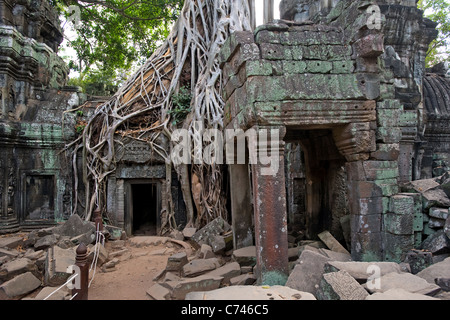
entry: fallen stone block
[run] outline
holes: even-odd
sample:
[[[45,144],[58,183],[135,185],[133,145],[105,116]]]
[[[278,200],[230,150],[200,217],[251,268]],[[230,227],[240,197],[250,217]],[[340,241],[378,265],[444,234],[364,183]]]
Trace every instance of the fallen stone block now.
[[[200,246],[203,244],[208,244],[208,238],[212,235],[219,235],[230,230],[231,228],[229,224],[222,218],[218,217],[196,232],[191,238],[194,242],[195,242]]]
[[[442,278],[450,278],[450,258],[446,258],[445,260],[434,264],[416,274],[418,276],[424,279],[428,282],[433,284],[435,283],[435,279]]]
[[[62,236],[67,236],[73,238],[86,233],[91,234],[95,234],[96,230],[95,225],[88,221],[83,221],[79,215],[74,214],[63,224],[59,226],[54,228],[53,233],[58,234]],[[92,242],[84,244],[87,245]],[[95,241],[95,235],[93,239]]]
[[[429,283],[424,279],[420,277],[414,275],[410,273],[400,273],[392,272],[394,273],[389,273],[378,278],[373,278],[363,285],[364,288],[371,293],[381,292],[385,292],[391,289],[400,288],[405,290],[409,292],[422,294],[431,296],[440,291],[440,287],[438,285]]]
[[[450,278],[436,278],[435,281],[436,285],[437,285],[443,290],[447,292],[450,292]]]
[[[256,264],[256,247],[254,246],[248,246],[250,247],[239,248],[241,249],[234,250],[232,256],[232,260],[237,262],[242,266],[255,266]]]
[[[0,257],[7,257],[12,259],[18,256],[19,254],[19,252],[17,250],[11,249],[0,248]]]
[[[172,299],[177,300],[184,300],[186,296],[189,292],[206,291],[214,290],[219,288],[223,278],[221,277],[205,275],[201,275],[193,278],[187,278],[177,281],[169,281],[165,283],[171,292]]]
[[[296,290],[307,292],[315,295],[323,274],[325,264],[331,260],[327,257],[317,252],[309,250],[304,250],[300,256],[297,263],[294,268],[291,272],[287,281],[286,286]]]
[[[100,243],[96,243],[89,251],[87,258],[88,259],[88,263],[91,264],[92,263],[95,256],[96,255],[98,256],[97,261],[97,266],[102,266],[109,258],[109,254],[105,247]]]
[[[450,250],[450,240],[445,233],[446,232],[442,229],[440,230],[439,230],[435,233],[429,236],[423,241],[421,245],[421,249],[426,250],[436,255],[443,253],[449,252]]]
[[[211,247],[214,254],[222,254],[225,252],[226,248],[226,243],[224,237],[220,235],[210,235],[208,238],[207,242],[210,246]]]
[[[23,245],[24,239],[21,237],[12,236],[8,236],[6,237],[1,237],[0,240],[0,248],[5,248],[14,249],[18,247]]]
[[[146,291],[147,295],[148,295],[154,300],[169,300],[171,296],[171,291],[167,288],[160,284],[156,283]]]
[[[325,264],[324,269],[325,273],[332,272],[345,271],[360,283],[362,284],[367,282],[368,278],[373,276],[376,271],[378,275],[382,276],[386,274],[394,272],[398,273],[402,272],[400,265],[394,262],[356,262],[354,261],[350,262],[330,261]]]
[[[446,219],[446,222],[444,226],[444,231],[448,238],[450,239],[450,217]]]
[[[48,248],[57,244],[60,238],[60,236],[56,234],[50,234],[38,239],[34,245],[35,250],[44,250]]]
[[[184,252],[180,252],[169,257],[167,262],[166,269],[164,270],[168,271],[181,272],[183,268],[183,266],[187,264],[189,262],[187,256],[188,255]]]
[[[447,208],[439,208],[433,207],[429,209],[429,216],[432,217],[445,220],[449,217],[449,209]]]
[[[318,236],[323,243],[331,250],[337,252],[344,253],[350,255],[350,253],[333,237],[329,231],[325,231],[321,233]]]
[[[220,261],[216,258],[212,258],[208,259],[195,259],[188,263],[183,266],[182,271],[183,276],[188,277],[193,277],[198,276],[212,270],[219,268],[221,265]]]
[[[132,246],[136,247],[155,246],[159,246],[157,245],[168,243],[166,242],[170,240],[171,239],[167,237],[151,236],[136,236],[129,239],[129,244]]]
[[[215,256],[215,255],[212,250],[211,246],[207,245],[208,244],[203,244],[200,249],[199,252],[199,258],[201,259],[205,259],[214,258]]]
[[[245,273],[247,274],[242,274],[238,276],[234,277],[230,279],[230,285],[235,286],[249,285],[253,285],[257,280],[256,275],[249,273]]]
[[[371,295],[367,296],[365,300],[440,300],[426,295],[416,293],[412,293],[404,289],[400,288],[396,288],[380,293],[375,293]]]
[[[45,267],[45,285],[50,286],[59,286],[63,284],[72,274],[67,272],[68,267],[75,264],[76,252],[76,247],[65,249],[59,248],[57,245],[48,249],[46,258]]]
[[[27,272],[31,272],[37,275],[39,274],[36,266],[30,259],[26,258],[19,258],[10,261],[2,265],[0,269],[0,281],[8,281],[16,276]]]
[[[421,271],[433,264],[433,256],[431,252],[422,251],[420,250],[412,249],[407,253],[405,261],[407,263],[410,265],[411,272],[412,274],[416,274]]]
[[[195,228],[185,227],[187,228],[184,228],[182,232],[184,237],[187,239],[191,239],[193,235],[197,232],[197,229]]]
[[[270,287],[266,286],[232,286],[205,292],[193,292],[186,295],[186,300],[317,300],[312,294],[306,292],[302,292],[294,289],[282,286],[274,286]]]
[[[41,285],[41,281],[37,278],[30,272],[26,272],[17,276],[10,280],[4,283],[0,287],[0,292],[2,289],[5,295],[9,298],[13,298],[22,296],[31,292],[36,289]]]
[[[68,286],[64,286],[59,290],[54,293],[53,292],[59,288],[57,287],[44,287],[38,294],[34,299],[37,300],[42,300],[46,299],[50,301],[54,301],[69,300],[71,296],[71,292],[69,292]],[[48,295],[53,294],[50,296]]]
[[[318,300],[363,300],[369,295],[365,289],[346,271],[337,271],[339,272],[334,272],[323,274],[316,296]]]
[[[208,272],[208,275],[223,277],[222,285],[227,285],[230,283],[230,279],[234,277],[239,276],[241,273],[240,265],[236,262],[232,262],[224,265],[212,271]]]

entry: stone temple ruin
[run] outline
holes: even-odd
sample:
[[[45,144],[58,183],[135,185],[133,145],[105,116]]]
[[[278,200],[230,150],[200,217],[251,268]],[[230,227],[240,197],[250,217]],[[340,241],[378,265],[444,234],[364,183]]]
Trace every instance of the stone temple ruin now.
[[[253,32],[236,32],[229,37],[220,54],[223,76],[226,129],[276,129],[280,131],[278,173],[274,176],[261,174],[261,164],[228,164],[230,218],[235,249],[256,245],[260,282],[284,283],[288,275],[288,238],[300,235],[304,239],[316,239],[326,230],[350,251],[353,259],[361,261],[402,261],[408,251],[442,234],[450,203],[450,125],[450,80],[444,65],[426,71],[425,58],[429,44],[437,35],[436,24],[425,18],[413,0],[344,1],[284,0],[280,4],[281,20],[260,26]],[[68,69],[56,54],[62,37],[57,18],[46,1],[20,2],[7,0],[0,4],[1,59],[0,72],[1,99],[0,120],[0,233],[39,228],[66,220],[71,215],[74,202],[75,179],[70,168],[72,160],[59,151],[77,134],[72,129],[77,120],[75,116],[68,120],[68,111],[84,102],[87,97],[66,85]],[[173,178],[172,194],[167,194],[165,161],[150,152],[148,145],[125,141],[119,153],[120,165],[108,181],[107,209],[114,221],[130,235],[146,224],[160,226],[160,213],[166,206],[169,196],[175,202],[179,225],[186,223],[185,210],[178,181]],[[62,126],[62,117],[74,125],[70,128]]]

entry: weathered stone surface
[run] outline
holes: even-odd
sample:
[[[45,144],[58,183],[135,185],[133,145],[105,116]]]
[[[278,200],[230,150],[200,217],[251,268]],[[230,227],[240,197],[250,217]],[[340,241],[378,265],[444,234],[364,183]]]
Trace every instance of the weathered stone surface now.
[[[5,248],[14,249],[23,244],[24,240],[23,237],[9,236],[7,237],[1,237],[0,240],[0,248]]]
[[[249,285],[253,285],[257,280],[256,275],[248,273],[247,273],[237,276],[230,279],[230,285],[234,286]]]
[[[226,249],[226,245],[224,237],[220,235],[210,235],[207,241],[210,246],[215,254],[222,254],[224,253]]]
[[[370,293],[381,292],[385,292],[391,289],[403,289],[409,292],[413,293],[417,293],[427,295],[432,295],[440,290],[440,287],[437,285],[429,283],[424,279],[420,277],[414,275],[410,273],[402,273],[392,272],[394,273],[389,273],[377,278],[372,279],[367,283],[363,285]]]
[[[191,238],[191,240],[195,241],[200,247],[202,244],[208,244],[208,240],[209,236],[214,235],[219,235],[230,230],[230,226],[223,218],[219,217],[209,223],[201,229],[196,232]]]
[[[252,266],[256,265],[256,247],[254,246],[248,246],[250,247],[245,247],[240,249],[234,250],[232,257],[233,260],[237,262],[242,266]]]
[[[156,283],[145,292],[154,300],[169,300],[171,296],[171,291],[167,288],[163,286],[160,284]]]
[[[312,294],[295,290],[291,288],[280,286],[232,286],[205,292],[197,292],[186,294],[186,300],[316,300]]]
[[[185,252],[181,252],[173,255],[169,257],[167,262],[166,271],[175,271],[180,272],[184,268],[182,267],[188,263],[188,260],[187,255]]]
[[[337,271],[339,272],[334,272],[323,274],[318,290],[316,295],[318,300],[363,300],[369,295],[365,289],[346,271]]]
[[[97,261],[97,266],[101,266],[108,260],[109,256],[109,254],[105,247],[99,242],[98,242],[90,249],[87,258],[90,264],[93,260],[95,254],[99,255],[98,256]]]
[[[67,286],[66,286],[56,291],[59,287],[44,287],[38,294],[34,299],[37,300],[43,300],[47,298],[47,300],[52,301],[69,300],[71,295]],[[54,293],[52,292],[57,291]],[[53,294],[50,296],[48,295]]]
[[[197,229],[195,228],[184,228],[182,232],[185,238],[188,239],[189,239],[196,233]]]
[[[49,286],[58,286],[63,284],[71,274],[67,272],[68,267],[75,264],[76,252],[76,248],[62,249],[57,246],[48,249],[46,260],[45,280],[45,284]]]
[[[445,233],[443,229],[439,230],[435,233],[431,235],[426,239],[422,242],[421,249],[426,250],[433,253],[434,254],[438,254],[448,252],[450,251],[450,240]]]
[[[330,261],[325,264],[324,268],[325,272],[330,272],[345,271],[351,275],[356,280],[361,283],[365,283],[369,277],[373,276],[373,268],[379,269],[380,275],[384,275],[392,272],[401,273],[402,271],[400,265],[394,262],[360,262],[356,261],[348,262]]]
[[[208,291],[218,289],[220,285],[223,278],[221,277],[205,275],[201,275],[193,278],[187,278],[177,281],[169,281],[165,283],[171,291],[171,295],[172,299],[179,300],[184,300],[187,293],[191,292],[204,291]]]
[[[60,238],[60,236],[56,234],[50,234],[38,239],[34,245],[34,248],[37,250],[42,250],[46,249],[51,246],[53,246],[57,243]]]
[[[350,253],[333,237],[330,232],[326,231],[324,231],[317,236],[326,244],[328,248],[332,251],[338,252],[350,255]]]
[[[420,250],[413,249],[408,252],[406,256],[405,262],[409,264],[410,266],[411,272],[412,274],[416,274],[421,271],[433,264],[433,256],[431,252],[428,252]]]
[[[421,294],[416,293],[412,293],[404,289],[400,288],[395,288],[382,293],[375,293],[365,298],[367,299],[364,300],[434,300],[438,301],[440,299],[438,299],[428,296]]]
[[[448,217],[444,226],[444,231],[448,238],[450,239],[450,216],[449,219]]]
[[[183,275],[186,277],[194,277],[215,269],[219,268],[221,265],[220,261],[216,258],[211,258],[209,259],[199,259],[193,260],[184,265],[182,269]]]
[[[74,214],[63,224],[55,228],[54,229],[53,233],[58,234],[62,236],[67,236],[71,238],[77,237],[83,234],[88,234],[81,240],[90,242],[84,244],[86,245],[90,244],[96,238],[90,236],[95,233],[96,229],[93,223],[87,221],[83,221],[79,215]]]
[[[308,250],[304,250],[301,254],[294,268],[291,272],[287,281],[286,286],[297,290],[311,293],[315,295],[319,284],[323,275],[326,262],[330,261],[330,258],[316,252]]]
[[[416,274],[418,276],[424,279],[430,283],[433,284],[435,283],[435,279],[440,278],[450,278],[450,258],[446,258],[445,260],[434,264]]]
[[[208,275],[218,276],[223,277],[223,280],[222,285],[226,285],[230,283],[230,279],[238,276],[241,274],[241,270],[240,265],[236,262],[232,262],[224,265],[214,270],[209,272]]]
[[[150,236],[136,236],[129,239],[129,244],[132,246],[139,247],[152,246],[156,246],[161,244],[165,244],[169,239],[168,237]]]
[[[33,272],[37,275],[37,268],[35,264],[29,259],[25,258],[18,258],[20,259],[15,259],[4,264],[0,268],[0,280],[5,281],[9,280],[18,275],[28,272]]]
[[[6,295],[10,298],[14,298],[15,297],[24,295],[36,289],[41,285],[41,281],[37,278],[30,272],[26,272],[17,276],[10,280],[4,283],[0,286],[0,290],[3,290]]]

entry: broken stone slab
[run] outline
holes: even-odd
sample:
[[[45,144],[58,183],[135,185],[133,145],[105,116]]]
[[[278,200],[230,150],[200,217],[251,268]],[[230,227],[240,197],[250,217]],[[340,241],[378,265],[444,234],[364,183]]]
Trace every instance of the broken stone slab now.
[[[422,249],[430,252],[436,255],[443,253],[449,252],[450,250],[450,240],[445,233],[446,232],[442,229],[429,236],[422,243],[420,247]]]
[[[148,295],[154,300],[169,300],[171,296],[171,292],[169,289],[158,283],[156,283],[146,291],[147,295]]]
[[[257,280],[256,275],[250,273],[247,273],[234,277],[230,279],[230,285],[235,286],[249,285],[253,285]]]
[[[7,257],[12,259],[13,258],[17,257],[19,255],[19,251],[18,251],[14,249],[10,249],[0,248],[0,257]]]
[[[417,293],[431,296],[440,291],[440,287],[438,285],[429,283],[424,279],[410,273],[400,273],[392,272],[377,278],[372,279],[362,286],[370,293],[383,292],[396,288],[400,288],[412,293]]]
[[[83,221],[79,215],[73,214],[68,220],[61,225],[53,229],[53,233],[72,238],[76,237],[82,234],[91,233],[95,234],[96,230],[95,225],[91,222],[87,221]],[[91,243],[85,243],[86,246]],[[95,235],[94,238],[95,241]]]
[[[375,293],[371,295],[367,296],[365,300],[436,300],[440,300],[426,295],[416,293],[412,293],[404,289],[400,288],[394,288],[381,293]]]
[[[223,218],[219,217],[218,217],[196,232],[191,238],[191,240],[198,244],[199,247],[203,244],[208,244],[208,240],[209,236],[214,235],[219,235],[228,231],[232,228],[231,227]]]
[[[209,275],[223,277],[222,285],[227,285],[230,283],[230,279],[239,276],[241,273],[240,265],[236,262],[232,262],[224,265],[214,270],[207,273]]]
[[[443,208],[431,207],[429,210],[429,216],[432,217],[445,220],[449,217],[449,209],[447,208]]]
[[[334,272],[323,274],[316,296],[318,300],[364,300],[369,294],[348,272],[344,271],[337,271],[339,272]]]
[[[232,260],[238,262],[242,268],[243,265],[244,266],[255,266],[256,264],[256,247],[254,246],[248,246],[250,247],[239,248],[241,249],[234,250],[232,256]]]
[[[45,287],[38,293],[34,299],[35,300],[43,300],[47,298],[47,300],[52,301],[70,300],[71,294],[67,286],[65,286],[55,292],[53,292],[59,288],[57,287]],[[53,294],[50,296],[48,295]]]
[[[30,272],[26,272],[17,276],[10,280],[4,283],[0,287],[0,291],[3,291],[6,296],[11,299],[13,298],[22,296],[31,292],[38,288],[41,284],[41,281]]]
[[[61,237],[60,235],[56,234],[51,234],[40,238],[35,242],[34,246],[35,250],[44,250],[52,246],[56,245]]]
[[[87,258],[88,263],[91,264],[93,260],[95,255],[97,255],[98,256],[97,261],[97,266],[102,266],[109,258],[109,254],[105,247],[99,242],[98,242],[91,248],[90,249]]]
[[[45,266],[45,273],[44,275],[45,285],[50,286],[59,286],[66,282],[66,281],[72,274],[67,272],[69,266],[75,265],[76,253],[76,247],[65,249],[63,249],[57,246],[53,246],[48,249],[46,257]]]
[[[17,248],[18,246],[22,246],[24,241],[23,237],[15,236],[9,236],[5,237],[1,237],[0,240],[0,248],[4,248],[13,249]]]
[[[215,256],[215,255],[212,250],[211,246],[207,245],[208,244],[204,244],[200,247],[199,254],[199,258],[201,259],[205,259],[214,258]]]
[[[185,228],[184,228],[182,232],[184,237],[187,239],[191,239],[193,235],[197,232],[197,228],[187,227]]]
[[[416,274],[421,271],[433,264],[433,256],[431,252],[424,251],[415,249],[411,249],[407,254],[406,257],[405,262],[409,264],[410,268],[412,274]]]
[[[449,216],[446,220],[446,222],[444,226],[444,231],[448,238],[450,239],[450,218]]]
[[[424,279],[428,282],[432,284],[436,283],[435,282],[435,279],[442,278],[450,278],[450,257],[442,261],[434,264],[416,274],[418,276]]]
[[[210,235],[207,240],[207,244],[209,244],[214,254],[222,254],[225,252],[226,248],[226,243],[224,237],[220,235]]]
[[[37,267],[30,259],[26,258],[19,258],[10,261],[2,265],[0,269],[0,281],[8,281],[16,276],[28,272],[32,272],[35,276],[39,275]]]
[[[282,286],[232,286],[205,292],[193,292],[186,295],[186,300],[317,300],[312,294],[295,290],[294,289]]]
[[[164,283],[171,292],[171,298],[175,300],[184,300],[186,296],[189,292],[206,291],[214,290],[219,288],[223,278],[221,277],[206,275],[203,275],[192,278],[185,278],[181,280],[177,281],[169,281]]]
[[[435,281],[436,285],[437,285],[443,290],[447,292],[450,292],[450,278],[436,278]]]
[[[361,284],[367,282],[368,278],[373,276],[375,270],[379,271],[378,275],[382,276],[386,274],[394,272],[399,273],[403,272],[400,265],[394,262],[360,262],[354,261],[348,262],[334,261],[330,261],[325,264],[324,269],[324,273],[332,272],[345,271],[349,274]]]
[[[169,257],[167,263],[165,271],[170,271],[181,272],[183,269],[184,265],[185,265],[189,262],[187,256],[188,255],[184,252],[180,252]]]
[[[309,250],[304,250],[301,254],[294,268],[291,272],[286,283],[286,286],[296,290],[307,292],[315,295],[323,274],[324,267],[326,263],[331,260],[329,258],[317,252]]]
[[[350,253],[333,237],[329,231],[325,231],[321,233],[318,236],[323,243],[332,251],[343,253],[350,255]]]
[[[184,277],[194,277],[203,274],[207,272],[218,268],[222,266],[221,265],[220,261],[216,258],[211,258],[209,259],[195,259],[190,262],[186,264],[182,267],[182,273]]]

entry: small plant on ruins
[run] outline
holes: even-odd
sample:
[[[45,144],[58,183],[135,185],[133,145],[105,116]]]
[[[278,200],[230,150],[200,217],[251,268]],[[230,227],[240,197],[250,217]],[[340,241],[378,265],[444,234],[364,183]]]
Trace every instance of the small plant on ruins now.
[[[191,107],[190,106],[192,97],[191,90],[184,86],[179,89],[179,92],[172,96],[173,108],[168,112],[172,119],[172,124],[175,126],[183,121],[191,111]]]

